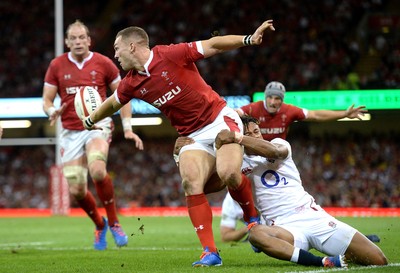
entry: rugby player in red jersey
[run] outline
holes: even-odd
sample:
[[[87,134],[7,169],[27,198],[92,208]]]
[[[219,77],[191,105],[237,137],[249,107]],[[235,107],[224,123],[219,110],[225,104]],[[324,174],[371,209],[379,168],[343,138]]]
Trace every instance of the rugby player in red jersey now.
[[[194,262],[192,266],[197,267],[222,265],[222,260],[217,250],[213,235],[212,224],[212,212],[204,191],[204,187],[208,179],[213,175],[217,174],[228,188],[232,196],[241,206],[244,212],[244,218],[250,228],[258,222],[259,218],[253,202],[250,183],[245,177],[241,175],[240,168],[243,158],[243,148],[237,143],[225,145],[217,151],[214,146],[215,137],[223,129],[234,131],[239,142],[242,137],[242,123],[238,114],[232,109],[226,106],[226,102],[202,78],[196,66],[195,62],[214,55],[249,45],[260,45],[265,31],[274,29],[272,20],[267,20],[260,25],[252,35],[232,35],[218,36],[205,40],[200,41],[167,45],[158,45],[150,49],[149,44],[149,38],[146,32],[140,27],[129,27],[118,32],[114,43],[115,57],[127,74],[118,87],[113,96],[110,97],[84,121],[84,126],[88,129],[94,129],[98,128],[97,122],[119,110],[133,98],[141,99],[158,108],[170,121],[180,135],[193,138],[195,142],[182,148],[179,155],[179,168],[186,197],[189,216],[199,239],[204,250],[199,261]]]
[[[80,207],[86,212],[96,226],[94,248],[99,251],[107,248],[106,233],[109,227],[117,246],[123,246],[127,245],[128,240],[120,225],[117,215],[113,184],[112,179],[108,173],[106,168],[108,153],[112,135],[113,123],[111,118],[102,119],[99,125],[104,129],[100,131],[88,131],[83,127],[82,122],[75,112],[74,103],[75,94],[83,86],[93,86],[98,92],[104,101],[107,96],[107,87],[113,92],[117,87],[121,79],[119,70],[112,60],[105,56],[89,50],[91,40],[87,26],[78,20],[67,27],[65,42],[70,51],[59,56],[52,60],[45,75],[45,81],[43,89],[43,108],[53,126],[59,116],[61,119],[62,129],[60,135],[61,159],[63,166],[63,173],[68,183],[70,192],[75,198]],[[135,141],[137,149],[143,150],[142,140],[133,132],[130,124],[131,114],[131,107],[128,103],[121,110],[125,138]],[[97,194],[107,213],[107,218],[102,217],[99,212],[94,197],[87,187],[87,176],[88,172],[94,182]],[[57,94],[61,97],[61,107],[56,109],[53,104]]]
[[[294,121],[316,121],[320,122],[337,120],[342,118],[359,119],[367,112],[368,112],[363,105],[355,108],[353,104],[346,110],[341,111],[325,110],[310,110],[293,105],[284,103],[284,98],[286,90],[283,84],[276,81],[272,81],[267,84],[264,92],[265,96],[265,100],[254,102],[236,109],[240,116],[247,114],[258,119],[260,123],[259,126],[264,139],[270,141],[275,138],[280,137],[278,138],[286,139],[289,127]]]

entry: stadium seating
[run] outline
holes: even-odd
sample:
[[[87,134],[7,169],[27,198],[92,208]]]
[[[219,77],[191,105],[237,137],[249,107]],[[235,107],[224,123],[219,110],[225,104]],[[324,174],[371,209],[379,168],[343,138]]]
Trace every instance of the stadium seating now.
[[[385,28],[388,32],[382,32],[382,28],[371,29],[365,22],[373,21],[380,17],[386,18],[398,1],[344,1],[337,5],[332,1],[317,1],[310,4],[300,4],[295,1],[249,1],[239,4],[234,1],[209,1],[205,2],[167,1],[158,0],[141,2],[129,1],[87,1],[83,4],[76,0],[71,0],[64,4],[64,21],[66,25],[80,18],[90,27],[93,42],[92,50],[99,51],[112,58],[114,54],[112,44],[117,31],[129,25],[140,25],[149,32],[151,45],[194,40],[209,38],[212,32],[246,34],[254,31],[254,26],[263,20],[273,18],[277,31],[272,34],[266,34],[264,44],[258,48],[246,48],[237,53],[221,55],[198,64],[199,68],[206,79],[221,95],[248,95],[264,89],[266,83],[272,80],[278,80],[285,83],[287,90],[318,90],[352,88],[389,88],[399,85],[400,78],[393,68],[398,68],[399,64],[398,52],[399,38],[394,30],[395,24]],[[2,37],[9,37],[0,41],[1,48],[5,48],[0,63],[2,97],[30,97],[41,96],[44,74],[50,61],[54,56],[54,1],[43,1],[30,8],[30,12],[21,16],[21,12],[24,8],[24,0],[15,2],[3,2],[1,6],[8,26],[2,29]],[[369,63],[372,54],[377,54],[374,63],[368,73],[360,75],[356,72],[365,73],[359,67],[366,67],[365,63]],[[155,10],[159,16],[153,16]]]

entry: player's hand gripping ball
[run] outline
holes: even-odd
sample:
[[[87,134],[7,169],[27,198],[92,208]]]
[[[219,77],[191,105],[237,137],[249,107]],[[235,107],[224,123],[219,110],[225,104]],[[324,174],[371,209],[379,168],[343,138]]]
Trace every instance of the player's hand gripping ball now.
[[[84,86],[86,87],[81,87],[77,93],[75,95],[74,104],[76,113],[81,120],[85,119],[88,116],[98,107],[102,104],[102,100],[99,94],[95,88],[88,86]]]

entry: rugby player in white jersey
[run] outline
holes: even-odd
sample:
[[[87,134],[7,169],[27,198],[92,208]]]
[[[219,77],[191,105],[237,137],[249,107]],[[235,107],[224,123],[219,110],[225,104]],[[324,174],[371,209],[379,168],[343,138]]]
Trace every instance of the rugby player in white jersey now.
[[[221,131],[216,138],[216,145],[217,149],[226,144],[236,142],[240,139],[240,143],[245,149],[244,161],[242,167],[242,172],[247,175],[252,183],[253,188],[254,202],[266,225],[254,225],[249,231],[249,240],[252,245],[271,257],[294,262],[305,265],[341,266],[346,268],[346,264],[342,259],[343,254],[348,261],[363,265],[386,265],[388,262],[382,250],[357,230],[347,224],[336,219],[315,203],[314,199],[303,187],[299,172],[292,158],[292,152],[290,144],[285,140],[277,138],[270,142],[263,139],[257,119],[245,115],[242,119],[245,133],[243,138],[238,138],[237,133],[226,130]],[[306,251],[313,248],[332,257],[319,258]]]
[[[226,130],[221,131],[216,138],[216,147],[218,148],[224,144],[236,142],[241,139],[240,143],[245,147],[245,156],[241,171],[249,177],[252,182],[255,203],[262,216],[263,225],[256,225],[249,228],[250,240],[256,252],[263,252],[268,255],[275,258],[294,262],[299,264],[329,267],[347,267],[345,257],[352,262],[364,265],[387,265],[387,260],[381,249],[355,229],[326,213],[303,188],[299,173],[292,159],[291,146],[287,141],[278,138],[270,142],[263,139],[257,119],[247,116],[242,117],[245,135],[241,138],[237,138],[237,133]],[[235,208],[235,202],[226,202],[225,211],[221,212],[231,219],[222,219],[226,227],[231,226],[233,222],[239,219],[240,211]],[[193,140],[186,137],[179,137],[175,143],[174,154],[178,153],[181,147],[190,144]],[[207,188],[213,188],[212,184],[219,185],[218,177],[212,177],[206,184]],[[325,257],[319,257],[308,252],[312,248],[331,256]]]

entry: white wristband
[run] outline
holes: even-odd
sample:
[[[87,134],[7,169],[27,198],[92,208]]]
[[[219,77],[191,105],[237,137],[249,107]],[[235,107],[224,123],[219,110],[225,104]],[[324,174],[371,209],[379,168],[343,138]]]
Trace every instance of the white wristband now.
[[[55,113],[56,109],[54,106],[52,106],[48,108],[46,112],[47,116],[49,117],[53,115]]]
[[[123,131],[132,131],[131,118],[122,118],[122,121]]]

